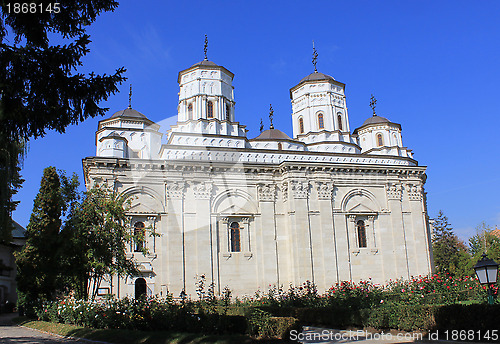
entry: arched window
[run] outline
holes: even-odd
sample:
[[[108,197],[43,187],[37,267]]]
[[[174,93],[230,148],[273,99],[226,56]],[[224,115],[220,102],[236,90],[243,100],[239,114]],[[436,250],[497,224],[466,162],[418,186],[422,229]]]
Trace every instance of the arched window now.
[[[320,129],[324,129],[324,122],[323,113],[319,113],[318,116],[318,128]]]
[[[232,222],[230,226],[230,232],[231,248],[231,252],[240,252],[241,250],[240,237],[240,230],[239,223],[237,222]]]
[[[230,106],[227,102],[226,105],[226,121],[230,121]]]
[[[135,246],[134,251],[137,252],[142,252],[145,246],[145,226],[143,222],[136,222],[134,226]]]
[[[140,299],[146,297],[147,293],[147,284],[144,278],[137,278],[135,282],[135,299]]]
[[[278,142],[278,150],[282,150],[282,143],[280,142]]]
[[[338,123],[338,127],[341,132],[343,129],[342,121],[342,117],[341,114],[338,114],[337,117]]]
[[[191,102],[188,106],[188,119],[193,119],[193,106]]]
[[[213,118],[213,102],[211,101],[210,100],[207,104],[207,118]]]
[[[366,232],[365,224],[363,220],[359,220],[357,223],[358,244],[358,247],[362,248],[366,248],[367,247]]]
[[[383,146],[383,138],[382,134],[378,133],[380,134],[377,134],[377,145],[379,146]]]
[[[299,131],[301,134],[304,133],[304,126],[303,119],[301,116],[298,121],[299,121]]]

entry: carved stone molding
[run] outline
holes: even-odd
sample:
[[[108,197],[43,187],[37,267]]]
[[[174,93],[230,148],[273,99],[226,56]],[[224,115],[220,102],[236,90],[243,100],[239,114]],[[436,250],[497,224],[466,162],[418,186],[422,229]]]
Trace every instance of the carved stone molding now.
[[[183,182],[167,182],[166,185],[166,194],[167,198],[174,199],[183,199],[185,186],[185,182],[181,181]]]
[[[375,216],[373,215],[369,215],[368,218],[371,222],[372,221],[375,219]]]
[[[241,217],[241,222],[245,223],[243,224],[248,224],[250,220],[250,218],[248,217],[243,217],[242,219]]]
[[[259,201],[275,201],[276,188],[276,184],[259,184],[257,188],[258,192],[258,197]]]
[[[195,198],[197,199],[201,199],[208,200],[211,198],[213,186],[211,183],[200,182],[193,185],[193,189]]]
[[[229,219],[228,217],[224,217],[222,218],[221,219],[222,223],[226,225],[229,223]]]
[[[286,202],[288,199],[288,182],[284,182],[281,187],[282,189],[282,194],[283,202]]]
[[[401,200],[401,196],[402,188],[401,184],[391,183],[389,183],[388,182],[386,192],[387,190],[387,196],[389,200]]]
[[[420,185],[412,184],[407,184],[406,187],[407,193],[408,191],[409,200],[412,201],[419,201],[421,200],[422,190]]]
[[[356,215],[348,215],[348,218],[350,222],[355,222],[356,220]]]
[[[334,186],[332,182],[328,182],[316,181],[315,186],[316,184],[316,189],[318,194],[318,198],[321,200],[328,200],[332,199],[332,193]]]
[[[306,199],[308,198],[309,190],[309,182],[305,181],[292,181],[291,186],[292,196],[297,199]]]
[[[115,186],[116,180],[112,179],[108,179],[106,180],[105,181],[105,185],[106,185],[108,189],[114,190]]]

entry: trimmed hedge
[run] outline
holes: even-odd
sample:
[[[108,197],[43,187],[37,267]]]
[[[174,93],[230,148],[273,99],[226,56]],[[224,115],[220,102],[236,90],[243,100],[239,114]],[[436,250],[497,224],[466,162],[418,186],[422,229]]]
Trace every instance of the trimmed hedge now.
[[[339,329],[353,327],[372,327],[378,329],[393,329],[407,331],[413,331],[422,330],[426,331],[443,330],[465,330],[485,331],[498,328],[498,319],[500,319],[500,305],[475,304],[471,305],[422,305],[388,304],[369,308],[359,309],[339,307],[311,308],[265,307],[258,308],[274,316],[290,316],[297,319],[300,324],[307,325],[316,325]]]

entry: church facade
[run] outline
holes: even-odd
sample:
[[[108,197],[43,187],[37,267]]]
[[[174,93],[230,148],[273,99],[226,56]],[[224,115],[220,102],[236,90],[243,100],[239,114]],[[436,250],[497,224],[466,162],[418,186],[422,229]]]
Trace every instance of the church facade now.
[[[83,159],[85,182],[88,188],[97,183],[104,183],[133,201],[128,212],[131,232],[150,230],[160,234],[131,245],[129,255],[139,263],[140,276],[124,278],[111,276],[99,292],[125,296],[179,294],[183,291],[188,295],[195,296],[195,284],[202,274],[218,293],[227,285],[235,295],[251,295],[272,285],[299,285],[306,281],[314,282],[320,292],[339,282],[371,279],[375,283],[431,273],[432,256],[424,189],[426,168],[413,159],[411,151],[403,145],[400,125],[374,113],[360,127],[351,132],[346,102],[345,85],[328,75],[315,71],[290,89],[292,108],[293,138],[272,126],[254,138],[248,138],[245,126],[236,121],[232,81],[234,76],[229,70],[206,59],[178,73],[179,97],[177,123],[165,132],[143,114],[129,107],[100,122],[96,134],[96,156]],[[149,254],[140,252],[145,245]]]

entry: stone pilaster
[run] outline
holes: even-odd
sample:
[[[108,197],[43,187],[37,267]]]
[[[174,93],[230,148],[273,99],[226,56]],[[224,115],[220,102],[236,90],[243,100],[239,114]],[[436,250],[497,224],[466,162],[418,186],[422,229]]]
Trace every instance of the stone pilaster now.
[[[167,212],[166,223],[163,227],[164,231],[161,241],[161,249],[167,257],[163,258],[164,269],[167,273],[166,284],[167,282],[167,288],[177,296],[183,288],[185,288],[189,282],[186,281],[186,253],[184,219],[184,199],[185,181],[167,181],[165,184],[166,208]]]
[[[416,184],[412,184],[408,183],[405,187],[407,191],[409,200],[412,201],[420,201],[422,197],[421,198],[422,194],[421,186]]]
[[[312,244],[314,257],[313,256],[315,275],[315,282],[320,290],[326,290],[333,285],[338,282],[338,268],[336,258],[336,250],[334,238],[332,196],[334,185],[332,181],[315,181],[314,185],[318,196],[317,204],[319,212],[310,215]]]
[[[296,199],[307,199],[309,195],[309,182],[307,181],[294,181],[291,183],[291,187],[292,197]]]
[[[406,278],[409,278],[408,263],[408,255],[406,241],[405,227],[402,210],[402,185],[399,183],[388,183],[386,186],[388,204],[388,208],[391,214],[392,237],[393,243],[393,251],[399,259],[394,259],[393,263],[394,265],[394,272],[391,271],[391,267],[387,261],[383,261],[386,265],[386,270],[388,275]]]
[[[169,199],[175,199],[180,200],[178,199],[183,199],[184,195],[185,187],[186,183],[183,181],[170,181],[166,183],[166,198]]]
[[[259,184],[257,187],[259,201],[269,201],[274,202],[276,197],[275,198],[276,192],[276,185],[274,184]]]
[[[212,195],[212,191],[213,187],[212,183],[202,182],[198,183],[193,184],[193,188],[195,199],[205,200],[209,200],[210,201]]]
[[[332,182],[316,181],[315,184],[318,197],[319,200],[331,200],[332,198],[332,194],[334,186]]]

